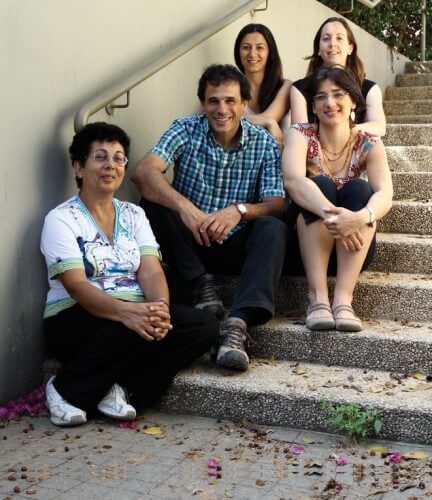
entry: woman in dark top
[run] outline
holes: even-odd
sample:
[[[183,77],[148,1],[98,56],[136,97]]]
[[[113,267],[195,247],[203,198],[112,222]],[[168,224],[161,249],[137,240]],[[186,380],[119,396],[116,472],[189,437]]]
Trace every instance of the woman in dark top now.
[[[283,78],[281,61],[275,40],[270,30],[265,25],[252,23],[243,27],[236,39],[234,49],[234,55],[236,63],[241,72],[245,74],[251,89],[251,98],[243,115],[253,124],[263,126],[276,138],[281,146],[283,145],[283,134],[281,130],[281,122],[289,110],[289,92],[291,81]]]
[[[355,120],[357,128],[381,136],[385,135],[386,124],[382,101],[382,96],[380,88],[375,82],[365,79],[365,72],[363,63],[357,54],[357,44],[352,31],[345,19],[338,17],[330,17],[323,22],[315,36],[313,44],[313,53],[310,59],[306,77],[293,83],[290,92],[291,114],[291,123],[315,122],[315,118],[312,112],[310,94],[310,75],[321,66],[332,66],[339,65],[351,70],[360,88],[366,103],[366,109],[361,113],[356,113]]]

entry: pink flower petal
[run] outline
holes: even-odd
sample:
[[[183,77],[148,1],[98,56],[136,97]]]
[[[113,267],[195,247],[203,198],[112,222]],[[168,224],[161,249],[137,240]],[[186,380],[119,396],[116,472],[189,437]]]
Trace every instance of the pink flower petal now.
[[[336,459],[336,465],[340,466],[344,466],[348,464],[348,462],[347,458],[343,457],[339,457],[337,458]]]
[[[292,453],[295,455],[299,455],[303,454],[305,450],[304,446],[303,446],[299,444],[295,444],[290,447],[291,454]]]
[[[389,456],[389,462],[394,463],[400,463],[402,458],[402,457],[401,453],[394,453]]]

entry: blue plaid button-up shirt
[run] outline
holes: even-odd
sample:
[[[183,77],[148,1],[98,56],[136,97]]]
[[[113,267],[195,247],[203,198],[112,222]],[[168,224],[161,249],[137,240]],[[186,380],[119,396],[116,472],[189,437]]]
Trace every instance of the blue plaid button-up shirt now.
[[[245,119],[241,118],[242,135],[237,149],[225,151],[216,141],[210,129],[205,115],[195,115],[175,120],[159,141],[149,152],[160,157],[168,168],[174,166],[172,186],[205,213],[209,214],[235,203],[256,203],[271,197],[285,197],[282,177],[280,151],[276,141],[267,131],[250,123]],[[234,230],[238,229],[245,223],[241,223]]]

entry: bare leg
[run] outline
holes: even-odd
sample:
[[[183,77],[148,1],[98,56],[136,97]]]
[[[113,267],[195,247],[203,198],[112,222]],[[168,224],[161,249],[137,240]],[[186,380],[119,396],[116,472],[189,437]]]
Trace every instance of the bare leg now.
[[[305,223],[302,215],[300,214],[297,220],[297,227],[300,249],[308,283],[308,293],[309,301],[311,305],[322,303],[329,305],[329,301],[327,281],[327,272],[329,260],[331,254],[335,243],[334,239],[330,234],[321,219],[307,225]],[[319,316],[323,312],[318,311],[311,313],[311,317]]]
[[[350,252],[345,249],[340,241],[336,240],[337,268],[336,283],[334,292],[333,309],[340,305],[351,305],[353,298],[353,292],[370,245],[375,232],[374,228],[365,227],[361,229],[361,233],[364,239],[364,243],[360,251],[356,252]],[[344,316],[355,317],[344,311]]]

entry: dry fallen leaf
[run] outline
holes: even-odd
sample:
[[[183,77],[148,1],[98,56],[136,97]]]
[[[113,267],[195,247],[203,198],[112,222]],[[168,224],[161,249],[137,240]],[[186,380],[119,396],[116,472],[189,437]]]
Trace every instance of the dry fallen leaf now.
[[[388,488],[382,488],[380,489],[374,490],[374,491],[370,493],[367,497],[373,497],[371,496],[381,495],[386,493],[390,491]]]
[[[420,372],[416,372],[412,374],[412,378],[413,377],[418,380],[426,380],[426,375],[424,373]]]
[[[312,467],[322,468],[323,466],[323,464],[324,463],[313,460],[311,460],[304,464],[305,469],[306,468],[314,468]]]
[[[256,485],[259,486],[264,486],[266,483],[266,481],[261,479],[257,479],[256,481]]]
[[[303,374],[307,373],[307,369],[306,369],[302,367],[297,367],[293,370],[293,374],[294,373],[298,375],[305,375]]]
[[[378,386],[374,386],[369,388],[369,392],[374,393],[379,393],[383,391],[383,388]]]
[[[383,447],[379,446],[375,446],[367,449],[368,453],[371,455],[375,454],[376,455],[386,454],[387,453],[387,449]]]
[[[145,428],[143,432],[148,435],[157,436],[162,436],[163,434],[162,429],[159,427],[150,427],[146,429]]]
[[[428,458],[428,453],[421,451],[415,451],[413,452],[407,452],[402,455],[404,459],[412,459],[419,460]]]
[[[315,442],[316,441],[312,438],[307,436],[303,436],[305,437],[302,437],[302,442],[305,444],[314,444]]]
[[[416,391],[416,392],[420,391],[424,391],[431,390],[432,388],[432,384],[425,383],[421,383],[410,387],[410,390]]]

